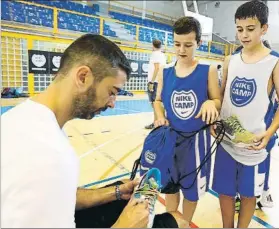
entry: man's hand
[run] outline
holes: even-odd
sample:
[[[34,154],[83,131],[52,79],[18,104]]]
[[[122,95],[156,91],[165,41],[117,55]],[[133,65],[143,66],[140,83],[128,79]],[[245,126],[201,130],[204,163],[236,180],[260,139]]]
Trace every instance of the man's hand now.
[[[131,199],[130,201],[124,209],[117,221],[112,227],[113,228],[145,228],[147,227],[149,215],[148,202],[144,200],[136,199]]]
[[[266,130],[265,132],[255,137],[254,141],[255,145],[253,146],[248,147],[248,149],[253,150],[261,150],[265,148],[266,148],[267,145],[269,141],[272,136],[273,135],[270,135]]]
[[[121,199],[125,200],[129,200],[131,197],[133,193],[135,187],[139,184],[139,180],[137,178],[136,180],[130,181],[122,181],[125,183],[121,185],[120,184],[119,188],[121,195]]]
[[[215,102],[212,100],[206,100],[202,105],[200,110],[198,114],[195,118],[199,118],[202,117],[202,120],[208,124],[212,124],[218,118],[219,114],[218,110],[216,109]]]

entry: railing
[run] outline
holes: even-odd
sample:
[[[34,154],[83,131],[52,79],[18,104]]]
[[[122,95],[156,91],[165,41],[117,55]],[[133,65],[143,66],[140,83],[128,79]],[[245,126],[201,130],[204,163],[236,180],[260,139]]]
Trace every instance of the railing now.
[[[129,15],[137,16],[139,15],[134,12],[138,12],[139,13],[143,11],[144,9],[140,7],[137,7],[129,5],[129,4],[118,1],[109,1],[108,4],[108,9],[112,11],[119,11],[115,9],[114,10],[113,6],[119,7],[123,6],[129,8],[127,9],[132,11],[133,12]],[[146,15],[149,15],[153,17],[149,18],[155,21],[162,22],[160,21],[159,21],[155,18],[160,18],[167,19],[172,22],[175,22],[178,18],[179,17],[174,17],[160,13],[147,9],[145,9]],[[121,11],[122,13],[124,12],[122,11]]]
[[[215,33],[213,33],[212,36],[212,40],[216,42],[227,44],[231,45],[232,43],[225,39],[219,35]]]
[[[61,13],[67,13],[71,15],[76,15],[82,17],[90,18],[98,20],[98,28],[96,28],[99,34],[109,37],[112,40],[120,44],[127,45],[132,47],[136,47],[150,49],[151,47],[151,43],[153,38],[158,38],[163,42],[165,51],[172,52],[173,42],[173,36],[172,32],[161,30],[143,26],[125,22],[110,18],[106,18],[78,12],[39,4],[25,1],[15,1],[26,5],[30,5],[40,7],[52,10],[53,18],[53,26],[51,29],[50,27],[36,26],[30,24],[24,23],[12,23],[9,21],[2,20],[2,26],[3,30],[10,29],[23,30],[29,33],[35,32],[37,33],[50,35],[53,37],[61,38],[70,37],[72,38],[79,37],[81,33],[88,32],[92,31],[77,31],[67,30],[59,28],[58,18]],[[229,45],[221,43],[215,42],[209,42],[203,44],[198,50],[199,55],[205,55],[208,57],[223,57],[231,53],[234,48]],[[118,30],[116,27],[114,36],[110,34],[106,34],[107,30],[104,29],[112,23],[120,26]],[[117,33],[122,33],[122,37],[116,36]],[[125,25],[129,27],[128,29],[121,27],[121,25],[125,27]],[[125,32],[128,35],[132,36],[125,36]],[[130,40],[125,38],[130,37]]]

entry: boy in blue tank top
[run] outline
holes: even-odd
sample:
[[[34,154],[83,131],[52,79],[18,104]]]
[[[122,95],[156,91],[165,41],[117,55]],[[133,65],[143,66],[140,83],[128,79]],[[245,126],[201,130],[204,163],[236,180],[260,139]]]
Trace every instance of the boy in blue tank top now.
[[[235,211],[234,207],[235,197],[237,193],[240,195],[241,201],[237,227],[243,228],[247,228],[250,223],[255,209],[256,201],[256,196],[261,195],[263,191],[267,169],[266,164],[267,157],[275,142],[275,133],[279,126],[279,110],[274,114],[274,93],[279,94],[279,65],[278,60],[279,54],[265,47],[262,42],[262,36],[267,33],[269,9],[263,2],[257,1],[251,1],[245,3],[238,8],[235,14],[235,20],[238,38],[242,45],[243,49],[226,58],[224,65],[223,80],[221,90],[223,98],[220,117],[223,121],[226,131],[225,136],[221,144],[216,153],[214,171],[213,188],[219,195],[223,224],[224,227],[229,228],[234,227],[234,221]]]
[[[210,160],[202,166],[201,165],[210,150],[210,136],[208,128],[201,130],[206,124],[212,124],[218,117],[221,104],[220,99],[220,91],[218,83],[217,67],[201,64],[195,58],[195,52],[201,41],[201,26],[198,20],[192,17],[184,17],[175,22],[173,29],[174,33],[174,47],[177,58],[177,62],[160,69],[158,80],[158,93],[154,105],[157,118],[155,122],[155,127],[165,125],[169,125],[177,131],[181,131],[185,135],[189,134],[188,138],[180,137],[176,141],[181,143],[176,148],[173,169],[169,172],[176,185],[172,186],[172,190],[171,194],[166,194],[166,207],[168,212],[177,210],[180,200],[180,191],[181,189],[184,196],[183,207],[183,215],[185,220],[191,222],[194,213],[200,196],[206,192],[208,188],[210,171]],[[199,131],[198,133],[190,137],[190,133],[190,132]],[[195,171],[202,167],[200,172]]]

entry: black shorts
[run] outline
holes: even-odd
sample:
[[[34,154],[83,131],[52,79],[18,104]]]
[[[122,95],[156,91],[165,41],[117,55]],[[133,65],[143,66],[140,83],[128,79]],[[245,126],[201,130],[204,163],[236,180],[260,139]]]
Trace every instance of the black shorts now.
[[[147,92],[148,93],[149,101],[152,103],[155,101],[156,97],[157,90],[158,84],[157,82],[154,82],[153,87],[154,90],[152,92],[149,90],[149,86]]]
[[[110,203],[99,206],[81,210],[75,211],[75,218],[76,228],[108,228],[112,227],[119,217],[126,205],[127,205],[128,201],[124,200],[114,201]],[[163,213],[155,216],[154,221],[153,228],[178,228],[178,225],[174,217],[169,213]],[[113,186],[117,184],[121,184],[123,182],[117,182],[107,186]]]

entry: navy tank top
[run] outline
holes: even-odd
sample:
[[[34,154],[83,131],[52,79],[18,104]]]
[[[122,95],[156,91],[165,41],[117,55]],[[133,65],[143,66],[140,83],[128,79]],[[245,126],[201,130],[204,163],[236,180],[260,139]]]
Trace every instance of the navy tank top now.
[[[198,113],[202,105],[208,98],[208,83],[209,65],[199,64],[191,74],[184,78],[177,77],[175,69],[175,66],[171,66],[163,70],[163,85],[161,97],[166,112],[166,116],[172,128],[179,131],[185,132],[189,132],[196,131],[203,127],[206,123],[200,118],[196,119],[195,117]]]

